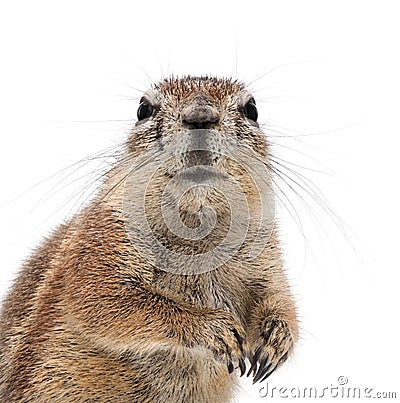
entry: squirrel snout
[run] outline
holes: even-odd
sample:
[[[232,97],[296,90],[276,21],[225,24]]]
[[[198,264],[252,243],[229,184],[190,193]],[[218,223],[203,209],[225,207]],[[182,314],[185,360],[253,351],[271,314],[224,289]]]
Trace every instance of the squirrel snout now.
[[[190,104],[185,107],[182,111],[181,116],[182,124],[190,129],[209,129],[214,127],[214,125],[218,123],[220,119],[218,109],[212,105],[211,106],[210,100],[204,96],[201,95],[194,97]]]

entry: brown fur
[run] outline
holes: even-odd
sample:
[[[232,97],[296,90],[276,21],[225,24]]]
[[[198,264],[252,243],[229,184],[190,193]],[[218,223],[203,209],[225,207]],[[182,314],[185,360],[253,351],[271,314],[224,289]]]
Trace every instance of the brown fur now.
[[[280,365],[291,351],[298,336],[295,308],[282,267],[278,238],[275,231],[265,241],[265,248],[253,262],[245,259],[246,245],[226,263],[214,270],[200,274],[184,275],[170,273],[153,266],[133,246],[125,228],[123,211],[124,183],[131,161],[162,136],[171,136],[182,128],[181,111],[188,106],[195,95],[204,93],[219,115],[217,129],[243,140],[262,158],[268,159],[268,144],[260,129],[245,120],[238,104],[246,92],[242,84],[224,79],[186,77],[167,80],[157,85],[145,95],[159,110],[155,116],[132,130],[124,155],[105,179],[102,190],[87,207],[45,241],[25,264],[3,305],[0,329],[0,400],[6,402],[228,402],[233,396],[237,382],[236,373],[229,374],[227,364],[246,358],[262,367]],[[198,249],[207,250],[222,236],[224,228],[224,202],[211,192],[204,194],[188,193],[182,212],[184,222],[189,226],[196,227],[196,213],[203,204],[214,204],[220,222],[211,238],[203,242],[181,242],[165,229],[161,221],[159,207],[160,190],[169,178],[160,174],[148,189],[150,203],[147,210],[154,230],[177,250],[189,254]],[[219,163],[243,182],[251,208],[257,205],[256,188],[233,163],[226,160]]]

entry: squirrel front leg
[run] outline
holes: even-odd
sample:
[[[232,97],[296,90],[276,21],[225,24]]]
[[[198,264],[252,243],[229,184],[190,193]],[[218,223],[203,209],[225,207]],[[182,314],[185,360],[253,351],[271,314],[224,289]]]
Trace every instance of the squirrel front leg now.
[[[254,374],[253,383],[262,382],[272,374],[280,365],[284,363],[292,351],[295,343],[298,339],[299,335],[297,316],[295,304],[290,292],[288,284],[280,266],[265,272],[265,278],[257,281],[258,285],[264,285],[264,288],[258,289],[257,295],[256,305],[252,311],[250,323],[250,339],[252,344],[250,357],[251,365],[247,375]]]
[[[245,372],[246,340],[246,334],[241,326],[230,313],[220,309],[200,309],[180,301],[176,301],[157,292],[153,289],[140,285],[129,285],[114,281],[98,282],[96,287],[76,287],[77,280],[74,284],[74,289],[67,293],[69,310],[67,320],[80,335],[89,339],[99,347],[117,355],[127,352],[142,352],[157,348],[161,345],[191,347],[200,346],[210,349],[218,361],[226,365],[230,374],[234,368],[234,363],[238,363],[242,376]]]

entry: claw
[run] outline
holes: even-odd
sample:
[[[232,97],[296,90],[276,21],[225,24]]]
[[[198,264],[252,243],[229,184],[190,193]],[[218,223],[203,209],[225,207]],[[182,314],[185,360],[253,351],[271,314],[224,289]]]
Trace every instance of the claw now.
[[[251,361],[251,365],[249,370],[247,374],[247,377],[249,377],[252,373],[256,371],[257,366],[257,362],[255,359],[252,363]]]
[[[254,384],[264,377],[264,376],[269,370],[273,364],[273,363],[268,364],[270,365],[266,365],[268,358],[264,359],[260,365],[259,369],[253,380],[253,384]]]
[[[232,363],[233,362],[229,362],[227,366],[228,366],[228,371],[230,375],[234,370],[234,367]]]
[[[265,357],[259,361],[259,365],[257,373],[254,374],[255,379],[261,372],[263,372],[266,366],[268,359],[268,357]]]
[[[246,370],[246,367],[245,362],[241,357],[239,360],[240,375],[241,377],[245,374]]]
[[[282,363],[286,360],[288,356],[288,352],[286,352],[280,359],[275,366],[270,369],[269,370],[265,375],[260,381],[261,382],[262,382],[268,378]]]
[[[273,372],[277,369],[278,365],[276,365],[271,369],[266,373],[266,374],[260,381],[260,383],[267,379]]]
[[[257,363],[262,350],[261,347],[258,347],[255,352],[253,356],[251,357],[250,358],[251,365],[249,370],[247,374],[247,378],[253,372],[255,375],[257,368]]]
[[[249,377],[252,371],[252,367],[253,367],[255,361],[254,356],[251,352],[248,356],[248,357],[250,364],[250,368],[246,376]]]
[[[239,346],[240,349],[242,354],[244,354],[243,347],[243,338],[239,335],[238,331],[234,328],[232,329],[231,329],[234,335],[238,342]]]

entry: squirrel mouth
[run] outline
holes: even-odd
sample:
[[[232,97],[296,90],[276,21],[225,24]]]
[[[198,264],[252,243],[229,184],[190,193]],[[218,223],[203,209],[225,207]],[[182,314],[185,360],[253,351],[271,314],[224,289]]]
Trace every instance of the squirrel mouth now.
[[[211,184],[216,181],[223,180],[225,179],[226,175],[218,169],[213,166],[205,165],[199,165],[195,166],[192,166],[188,168],[181,170],[178,174],[181,179],[192,182],[200,184],[202,183],[207,184]]]
[[[195,184],[211,184],[219,180],[223,180],[226,175],[218,166],[220,161],[221,155],[212,151],[206,150],[195,150],[185,152],[169,160],[167,167],[167,173],[169,177],[179,181],[191,182]]]
[[[183,154],[178,164],[179,167],[176,173],[179,179],[197,184],[216,185],[220,181],[226,179],[227,173],[222,170],[220,166],[221,159],[221,155],[213,151],[207,150],[194,150]]]

